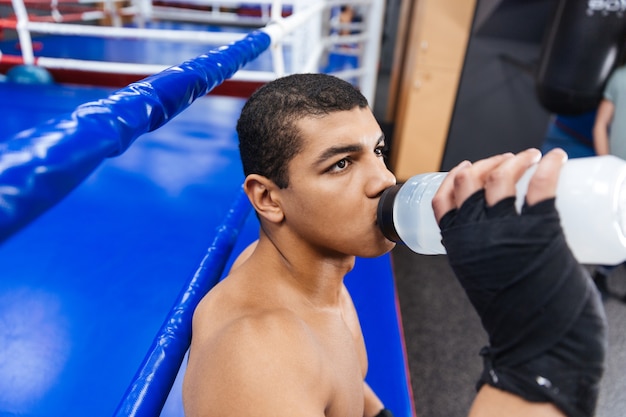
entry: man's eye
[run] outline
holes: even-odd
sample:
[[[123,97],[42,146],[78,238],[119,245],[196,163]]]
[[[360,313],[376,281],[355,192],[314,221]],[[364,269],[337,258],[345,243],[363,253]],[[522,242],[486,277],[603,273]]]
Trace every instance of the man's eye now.
[[[345,158],[338,161],[330,167],[329,171],[333,172],[345,170],[349,165],[349,160]]]
[[[346,159],[342,159],[336,163],[335,166],[336,168],[343,169],[348,166],[348,161]]]
[[[375,148],[375,154],[378,156],[386,157],[388,152],[388,149],[384,146],[379,147]]]

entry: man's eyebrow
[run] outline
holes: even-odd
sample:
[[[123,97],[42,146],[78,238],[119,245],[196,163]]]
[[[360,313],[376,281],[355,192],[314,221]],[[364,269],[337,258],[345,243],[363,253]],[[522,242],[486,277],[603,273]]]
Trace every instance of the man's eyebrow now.
[[[361,144],[349,144],[351,145],[338,146],[334,146],[326,149],[319,155],[317,159],[316,164],[322,164],[327,160],[335,156],[340,154],[358,152],[362,151],[363,147]]]
[[[363,144],[348,144],[350,145],[338,146],[334,146],[327,149],[322,152],[317,159],[316,164],[322,164],[327,160],[339,154],[348,153],[359,152],[363,150]],[[385,137],[382,133],[377,140],[376,146],[385,141]]]

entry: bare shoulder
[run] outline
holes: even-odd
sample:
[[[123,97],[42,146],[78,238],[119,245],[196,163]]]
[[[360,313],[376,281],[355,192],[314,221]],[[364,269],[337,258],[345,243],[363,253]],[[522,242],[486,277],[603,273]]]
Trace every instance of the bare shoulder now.
[[[199,416],[257,415],[290,416],[296,415],[311,416],[323,416],[325,406],[329,396],[329,388],[324,386],[324,362],[318,342],[304,321],[288,310],[278,309],[238,317],[225,324],[215,333],[192,344],[183,389],[186,415],[190,417]]]
[[[254,241],[245,248],[238,256],[233,263],[231,267],[231,271],[236,269],[244,263],[251,255],[254,251],[256,247],[258,244],[258,240],[257,240],[255,241]]]

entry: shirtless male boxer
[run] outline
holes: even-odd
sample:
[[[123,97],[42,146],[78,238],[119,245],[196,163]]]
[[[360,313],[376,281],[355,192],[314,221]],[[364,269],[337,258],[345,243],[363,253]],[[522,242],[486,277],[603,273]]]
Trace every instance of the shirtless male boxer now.
[[[380,194],[396,182],[384,161],[385,138],[365,99],[351,84],[324,74],[296,74],[270,82],[253,94],[245,105],[237,125],[245,177],[244,188],[260,220],[259,239],[240,256],[229,275],[206,295],[195,312],[189,360],[183,386],[183,398],[187,417],[211,416],[272,417],[357,417],[392,416],[364,380],[369,365],[357,314],[343,279],[354,266],[356,256],[373,257],[388,253],[395,245],[383,236],[375,221]],[[591,416],[595,407],[597,388],[604,367],[605,319],[594,288],[565,245],[553,202],[559,171],[567,155],[556,149],[542,158],[537,150],[532,149],[518,153],[500,155],[473,163],[463,162],[451,171],[432,202],[452,266],[490,335],[490,346],[482,350],[486,368],[478,386],[479,390],[469,416],[544,417]],[[516,180],[535,162],[539,166],[530,184],[523,215],[511,210]]]

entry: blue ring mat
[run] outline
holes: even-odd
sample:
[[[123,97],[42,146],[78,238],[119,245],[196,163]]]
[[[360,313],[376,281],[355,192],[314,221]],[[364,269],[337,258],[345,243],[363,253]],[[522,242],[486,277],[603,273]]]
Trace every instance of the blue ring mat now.
[[[244,99],[208,95],[195,101],[189,108],[161,128],[139,138],[123,155],[105,160],[75,191],[0,246],[0,264],[3,272],[0,281],[0,416],[36,417],[111,416],[115,410],[182,287],[196,269],[243,181],[234,126]],[[345,278],[360,315],[370,358],[368,381],[397,416],[413,416],[413,409],[390,259],[389,255],[374,259],[358,259],[355,269]],[[108,96],[112,91],[104,88],[0,83],[0,108],[5,118],[0,133],[0,143],[14,134],[72,109],[81,103]],[[178,379],[165,405],[161,416],[183,416]],[[236,245],[234,254],[256,238],[257,220],[251,213]]]

